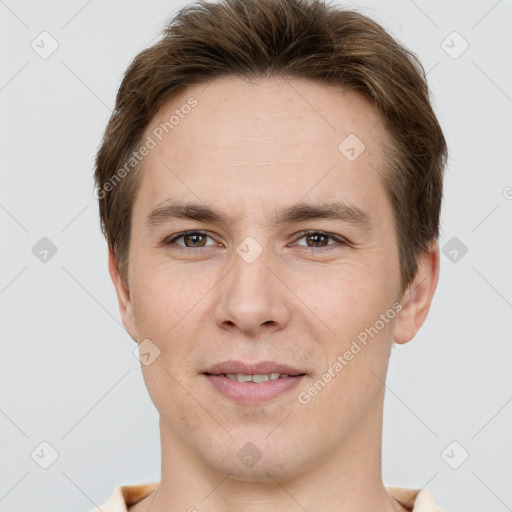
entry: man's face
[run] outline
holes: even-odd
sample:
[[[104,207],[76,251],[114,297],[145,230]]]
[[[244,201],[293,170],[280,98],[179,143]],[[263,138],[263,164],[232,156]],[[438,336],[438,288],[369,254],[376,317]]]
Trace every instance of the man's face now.
[[[162,108],[146,131],[157,143],[141,163],[141,183],[134,203],[129,258],[129,305],[122,317],[129,332],[139,342],[148,339],[160,350],[160,356],[142,370],[148,391],[161,417],[162,436],[168,448],[211,469],[243,479],[287,478],[360,447],[379,436],[383,386],[395,325],[393,305],[399,297],[399,257],[392,209],[380,178],[384,167],[382,145],[390,143],[378,111],[363,97],[307,81],[261,80],[251,84],[231,77],[194,87]],[[245,373],[243,364],[272,363],[257,369],[257,373],[287,373],[279,365],[286,365],[296,376],[260,383],[240,383],[218,373]],[[187,203],[221,212],[228,222],[170,216],[166,206]],[[337,203],[347,205],[341,218],[311,218],[311,214],[283,217],[282,212],[302,204],[319,207]],[[152,133],[192,96],[198,102],[160,142]],[[239,361],[243,366],[221,367],[216,366],[228,361]],[[355,209],[364,213],[366,221],[354,215]]]

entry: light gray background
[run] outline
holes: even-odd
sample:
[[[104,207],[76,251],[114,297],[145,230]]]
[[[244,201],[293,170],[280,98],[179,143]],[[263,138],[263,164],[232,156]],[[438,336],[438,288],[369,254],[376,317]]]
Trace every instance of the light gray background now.
[[[180,4],[170,1],[25,1],[0,0],[1,63],[0,67],[1,155],[0,223],[2,236],[0,288],[1,326],[0,387],[0,511],[88,511],[106,501],[116,485],[154,481],[160,478],[158,417],[146,391],[132,342],[120,322],[114,290],[107,271],[106,245],[101,236],[92,179],[93,161],[124,70],[137,52],[156,41],[165,22]],[[384,423],[383,474],[386,485],[428,488],[446,512],[500,512],[512,509],[512,381],[511,376],[512,250],[512,173],[510,168],[512,135],[512,0],[450,1],[396,0],[352,3],[377,20],[418,55],[426,68],[434,97],[434,105],[449,144],[450,158],[445,183],[441,246],[456,236],[469,250],[455,262],[443,253],[440,281],[430,314],[415,340],[392,351]],[[59,248],[57,254],[43,264],[31,251],[40,238],[47,237]],[[48,31],[60,47],[45,60],[30,47],[33,40],[42,47],[40,32]],[[47,470],[39,467],[52,456],[44,440],[58,452],[58,458]],[[452,31],[457,31],[470,47],[456,59],[464,41]],[[455,470],[463,459],[466,450],[470,457]]]

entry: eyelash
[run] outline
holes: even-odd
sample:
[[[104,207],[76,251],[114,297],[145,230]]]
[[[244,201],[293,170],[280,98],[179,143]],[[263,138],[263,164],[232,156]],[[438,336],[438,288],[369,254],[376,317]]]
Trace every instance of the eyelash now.
[[[200,230],[193,230],[179,233],[171,238],[166,239],[164,242],[165,245],[174,245],[178,250],[191,253],[204,248],[211,247],[211,246],[192,248],[194,247],[188,247],[175,244],[176,241],[188,235],[192,235],[209,236],[208,232]],[[299,241],[306,236],[319,235],[330,238],[342,245],[348,245],[349,243],[347,240],[334,234],[323,231],[315,230],[307,230],[297,233]],[[336,246],[336,244],[330,244],[325,247],[311,247],[305,246],[304,249],[308,250],[312,250],[316,252],[322,252],[330,250]]]

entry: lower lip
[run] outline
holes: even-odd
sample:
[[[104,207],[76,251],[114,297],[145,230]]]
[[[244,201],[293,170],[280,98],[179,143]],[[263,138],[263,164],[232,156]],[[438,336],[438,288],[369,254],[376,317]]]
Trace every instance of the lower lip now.
[[[237,402],[245,404],[257,404],[268,401],[283,393],[292,389],[301,382],[305,375],[293,376],[266,381],[261,383],[247,382],[239,382],[220,375],[205,375],[208,380],[216,390]]]

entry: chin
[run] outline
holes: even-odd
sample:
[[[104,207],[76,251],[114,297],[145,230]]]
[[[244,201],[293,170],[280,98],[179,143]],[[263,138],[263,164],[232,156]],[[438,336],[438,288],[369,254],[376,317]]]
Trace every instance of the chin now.
[[[207,463],[211,469],[222,474],[229,475],[231,479],[250,482],[284,482],[290,480],[302,471],[305,464],[303,451],[297,449],[302,443],[289,437],[285,440],[276,436],[272,443],[270,439],[251,442],[244,436],[242,440],[237,436],[228,447],[224,446],[218,453],[208,453],[206,457]],[[296,453],[302,453],[302,458],[298,458]]]

